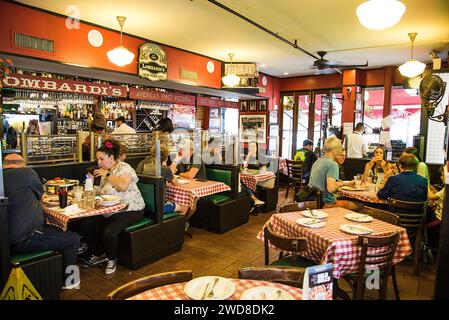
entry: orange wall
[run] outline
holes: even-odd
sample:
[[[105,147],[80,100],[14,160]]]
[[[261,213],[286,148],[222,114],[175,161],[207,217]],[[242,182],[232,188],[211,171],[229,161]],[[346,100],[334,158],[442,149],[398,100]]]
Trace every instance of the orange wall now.
[[[315,90],[327,88],[338,88],[342,86],[342,75],[338,74],[333,74],[329,75],[324,75],[304,76],[292,78],[287,78],[281,79],[281,91],[311,90]]]
[[[99,68],[128,73],[137,74],[137,67],[138,47],[147,41],[135,37],[123,35],[123,44],[126,48],[135,54],[135,60],[129,65],[120,68],[109,61],[105,53],[120,44],[120,34],[103,28],[80,23],[80,29],[66,29],[66,18],[36,10],[12,3],[0,1],[0,10],[1,14],[0,25],[0,51],[8,53],[17,54],[61,62],[65,62],[90,67]],[[168,66],[168,76],[169,80],[216,88],[221,88],[221,61],[211,59],[184,51],[162,45],[167,54]],[[14,31],[37,37],[53,40],[55,45],[55,52],[50,53],[16,47],[14,45],[13,39]],[[90,45],[87,38],[88,32],[93,29],[99,30],[103,36],[103,46],[96,48]],[[198,73],[198,80],[186,80],[180,79],[180,67]],[[211,74],[206,69],[207,61],[213,61],[216,70]]]

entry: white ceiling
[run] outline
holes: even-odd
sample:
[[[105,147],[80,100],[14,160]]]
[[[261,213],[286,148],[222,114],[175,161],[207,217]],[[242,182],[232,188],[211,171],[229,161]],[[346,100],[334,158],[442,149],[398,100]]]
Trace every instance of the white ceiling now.
[[[407,33],[412,32],[418,33],[415,43],[415,58],[424,62],[431,62],[429,51],[436,50],[441,58],[446,59],[449,49],[449,0],[404,0],[406,11],[400,22],[396,26],[380,31],[369,30],[360,25],[355,12],[357,7],[363,0],[220,0],[221,3],[242,14],[291,41],[297,40],[299,46],[315,54],[319,50],[328,51],[327,59],[350,64],[359,64],[369,60],[369,69],[389,65],[399,65],[410,58],[410,43]],[[235,53],[234,61],[253,62],[267,65],[258,70],[279,77],[289,77],[297,75],[315,74],[315,69],[310,69],[314,59],[299,51],[226,11],[205,0],[60,0],[22,0],[21,2],[62,14],[68,14],[66,10],[69,5],[79,6],[81,20],[119,30],[115,16],[122,15],[128,17],[124,28],[125,32],[222,60],[228,61],[228,52]]]

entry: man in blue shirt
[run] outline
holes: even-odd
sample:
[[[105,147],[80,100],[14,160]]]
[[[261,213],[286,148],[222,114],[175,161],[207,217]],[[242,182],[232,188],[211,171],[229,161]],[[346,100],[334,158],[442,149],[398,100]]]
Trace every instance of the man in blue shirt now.
[[[417,175],[416,171],[419,161],[413,154],[404,154],[399,158],[400,174],[390,176],[382,189],[378,191],[377,196],[381,199],[386,199],[391,198],[404,201],[419,202],[427,201],[427,180],[421,176]],[[388,172],[387,175],[391,175]]]

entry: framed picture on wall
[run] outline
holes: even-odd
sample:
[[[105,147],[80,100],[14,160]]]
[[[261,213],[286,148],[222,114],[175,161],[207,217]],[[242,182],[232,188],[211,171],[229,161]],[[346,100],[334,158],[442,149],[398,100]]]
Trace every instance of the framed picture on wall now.
[[[246,101],[241,101],[240,104],[240,111],[244,112],[248,111],[248,101],[244,100]]]
[[[257,101],[253,100],[254,101],[249,101],[249,111],[257,111]]]
[[[263,100],[259,101],[259,111],[266,111],[267,109],[267,100]]]
[[[243,142],[257,141],[259,143],[266,143],[266,115],[240,115],[240,126],[239,130],[240,134],[240,141]]]

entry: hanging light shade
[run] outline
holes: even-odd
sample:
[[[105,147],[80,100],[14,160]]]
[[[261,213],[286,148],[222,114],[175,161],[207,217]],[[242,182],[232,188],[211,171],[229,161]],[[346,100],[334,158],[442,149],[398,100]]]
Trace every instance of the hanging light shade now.
[[[401,2],[396,0],[371,0],[361,4],[357,8],[356,13],[361,24],[367,28],[377,30],[381,30],[393,26],[399,22],[404,13],[406,9],[405,5]]]
[[[227,54],[229,55],[231,64],[230,68],[230,73],[229,73],[223,77],[222,76],[222,81],[225,86],[231,87],[235,86],[240,83],[240,77],[237,76],[232,66],[232,60],[234,56],[234,54],[232,53]]]
[[[417,33],[410,33],[408,34],[412,43],[411,46],[411,59],[406,62],[400,66],[399,67],[399,72],[404,76],[409,78],[413,78],[423,73],[425,69],[426,65],[424,63],[420,62],[413,58],[413,43],[417,35]]]
[[[121,16],[117,16],[117,19],[121,28],[120,33],[120,45],[113,49],[107,52],[108,59],[113,63],[121,67],[130,64],[133,60],[135,55],[122,45],[122,31],[124,23],[126,19],[126,17]]]

